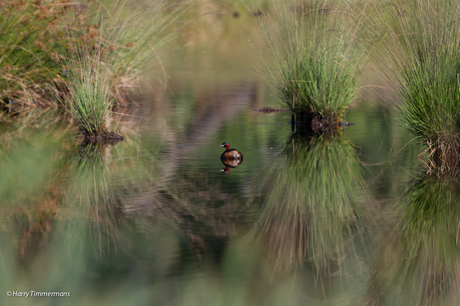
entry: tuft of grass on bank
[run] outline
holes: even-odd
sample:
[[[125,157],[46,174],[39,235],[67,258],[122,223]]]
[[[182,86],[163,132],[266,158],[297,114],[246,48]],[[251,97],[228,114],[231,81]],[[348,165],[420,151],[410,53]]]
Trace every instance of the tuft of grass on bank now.
[[[111,113],[114,102],[111,92],[113,81],[110,76],[111,72],[108,67],[111,60],[102,62],[102,49],[98,49],[95,53],[86,46],[74,45],[72,52],[65,60],[65,69],[69,83],[67,88],[69,95],[62,98],[58,98],[62,104],[66,106],[70,113],[78,122],[81,130],[86,138],[92,137],[97,138],[103,137],[107,131],[114,129]]]
[[[366,13],[376,16],[366,34],[371,46],[379,45],[379,49],[374,54],[377,63],[381,63],[381,70],[398,89],[400,100],[398,107],[404,123],[419,141],[428,143],[432,156],[440,160],[458,159],[460,152],[460,105],[460,8],[456,1],[438,1],[419,0],[412,2],[395,3],[392,5],[384,5],[374,4],[373,10]]]
[[[351,19],[345,8],[335,2],[324,0],[314,0],[310,1],[293,1],[288,4],[281,2],[275,3],[271,13],[260,17],[261,24],[268,46],[272,50],[274,66],[267,60],[267,68],[268,74],[280,90],[284,105],[297,113],[307,113],[332,119],[340,119],[346,112],[357,93],[358,79],[361,73],[359,67],[363,58],[361,52],[355,46],[357,42],[354,35],[359,25],[359,21]]]
[[[408,127],[419,140],[432,142],[436,149],[447,145],[459,156],[460,137],[459,133],[460,123],[460,55],[459,51],[460,45],[460,10],[457,3],[453,1],[437,1],[437,5],[433,6],[427,1],[419,0],[413,14],[402,19],[402,31],[404,40],[401,44],[408,54],[406,64],[400,67],[401,83],[400,92],[403,102],[401,109],[402,115],[406,122]]]
[[[58,26],[67,13],[66,7],[60,0],[49,4],[42,4],[38,1],[1,1],[0,6],[1,13],[0,18],[0,101],[10,104],[31,104],[46,105],[51,102],[49,90],[50,85],[63,82],[59,73],[60,67],[56,51],[59,41],[66,32]]]
[[[94,49],[101,47],[103,53],[111,53],[109,68],[111,72],[110,76],[113,80],[112,93],[117,101],[126,100],[126,94],[139,85],[138,78],[154,62],[158,62],[159,51],[177,35],[180,24],[179,19],[187,9],[188,3],[175,4],[165,0],[155,1],[139,1],[135,2],[124,0],[106,0],[101,3],[90,4],[86,9],[81,11],[77,16],[81,21],[79,28],[84,31],[89,25],[93,25],[87,36],[91,36]],[[100,41],[93,39],[102,36]]]
[[[156,56],[156,52],[169,41],[173,33],[166,30],[179,14],[175,8],[161,6],[162,1],[153,5],[142,3],[132,6],[129,1],[121,0],[119,1],[104,1],[103,5],[96,6],[93,2],[74,12],[74,18],[69,18],[65,25],[68,41],[61,50],[61,61],[67,82],[65,90],[66,94],[56,97],[59,102],[65,105],[78,122],[85,137],[96,140],[102,138],[120,138],[114,131],[115,127],[112,118],[112,109],[116,103],[125,100],[124,94],[138,85],[136,80],[147,64]],[[164,15],[162,9],[170,9],[169,15]]]
[[[76,60],[71,51],[73,45],[85,45],[88,50],[101,50],[103,66],[107,64],[103,58],[106,52],[112,52],[112,60],[110,64],[111,94],[117,102],[126,102],[128,93],[137,86],[140,74],[153,62],[157,60],[157,52],[178,32],[171,25],[178,25],[178,19],[182,12],[186,10],[187,3],[179,4],[161,0],[153,2],[141,1],[113,0],[70,2],[63,0],[54,0],[45,2],[28,0],[30,1],[5,1],[0,3],[1,14],[0,20],[0,99],[4,104],[19,105],[54,105],[53,96],[63,97],[69,93],[71,85],[66,68],[67,63]]]

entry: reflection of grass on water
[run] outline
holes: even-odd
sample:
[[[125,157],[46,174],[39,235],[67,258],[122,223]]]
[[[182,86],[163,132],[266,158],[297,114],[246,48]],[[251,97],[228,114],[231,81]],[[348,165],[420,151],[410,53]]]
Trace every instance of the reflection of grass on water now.
[[[25,138],[22,142],[13,144],[10,143],[0,147],[0,196],[2,204],[2,211],[3,226],[12,222],[13,227],[18,213],[27,223],[26,228],[31,228],[35,222],[40,223],[41,215],[40,210],[35,209],[34,205],[43,201],[43,207],[48,206],[46,202],[46,195],[50,190],[43,190],[43,186],[48,186],[52,181],[58,162],[55,157],[59,151],[55,143],[46,137],[41,137],[33,134],[33,139],[29,139],[28,133],[23,130],[22,134]],[[53,205],[50,205],[50,211],[54,210]]]
[[[72,230],[67,233],[66,244],[71,245],[82,243],[77,252],[86,252],[87,245],[83,245],[83,243],[91,239],[90,247],[92,245],[96,254],[103,254],[114,241],[117,242],[121,238],[117,223],[118,222],[117,213],[120,213],[120,206],[117,202],[117,198],[113,188],[109,184],[111,173],[109,165],[111,156],[110,146],[100,143],[84,143],[79,147],[72,160],[68,173],[73,175],[67,179],[69,184],[63,200],[64,208],[62,212],[58,217],[64,225],[67,223],[71,225]]]
[[[0,198],[3,204],[1,208],[7,209],[6,215],[10,212],[14,212],[16,208],[32,214],[28,216],[29,221],[34,219],[34,210],[29,209],[40,200],[46,200],[45,194],[49,192],[58,168],[61,164],[59,159],[64,155],[63,150],[58,144],[65,144],[69,137],[69,126],[65,117],[55,110],[26,109],[20,110],[12,117],[2,120],[5,128],[1,130],[0,139]],[[44,133],[37,133],[36,129],[42,129]],[[40,195],[34,198],[33,194]]]
[[[114,266],[132,263],[134,271],[143,262],[152,262],[147,267],[161,275],[174,259],[175,241],[174,231],[164,226],[156,227],[162,234],[153,233],[151,222],[146,218],[129,218],[124,210],[123,204],[127,198],[147,186],[140,184],[130,186],[133,176],[141,182],[149,168],[144,165],[141,169],[133,167],[132,160],[112,160],[113,156],[119,157],[118,150],[123,150],[126,155],[134,158],[143,153],[135,146],[117,148],[95,143],[80,146],[64,169],[55,175],[56,167],[61,166],[65,156],[58,156],[46,138],[32,137],[30,143],[23,130],[25,145],[0,151],[1,176],[0,196],[3,202],[1,218],[0,255],[8,267],[0,279],[2,286],[24,287],[40,291],[71,291],[73,297],[81,301],[90,297],[97,300],[110,300],[115,293],[108,290],[108,295],[96,285],[94,290],[89,284],[97,283],[118,273],[129,280],[122,278],[107,282],[116,287],[116,282],[128,286],[132,285],[129,271],[118,271]],[[157,169],[152,176],[158,176],[158,182],[165,178],[163,173]],[[123,292],[123,296],[138,301],[134,293]],[[21,274],[22,268],[27,270],[26,275]],[[158,244],[162,246],[161,250],[154,249]],[[131,287],[137,294],[140,288]],[[159,242],[150,246],[152,240]],[[155,259],[149,258],[154,253]]]
[[[356,30],[344,9],[331,1],[320,0],[310,1],[291,1],[287,4],[282,1],[278,2],[270,15],[264,15],[260,18],[263,31],[274,57],[277,67],[274,69],[271,65],[267,68],[272,78],[279,88],[285,105],[297,113],[307,113],[332,119],[339,119],[344,115],[357,92],[357,81],[360,73],[358,67],[360,59],[359,51],[354,47],[355,43],[353,34]],[[279,69],[279,76],[275,69]]]
[[[372,288],[372,298],[378,301],[383,299],[393,305],[449,305],[458,304],[460,279],[459,241],[460,189],[458,176],[443,177],[423,175],[410,185],[398,204],[400,212],[397,227],[394,233],[389,234],[383,250],[377,254],[378,258],[376,262],[374,276],[374,284]]]
[[[26,112],[20,112],[7,123],[8,129],[1,134],[0,157],[0,255],[2,259],[2,275],[0,279],[0,286],[4,288],[11,286],[21,286],[25,283],[18,280],[24,271],[29,271],[36,258],[42,254],[46,248],[47,243],[53,238],[54,216],[59,213],[61,209],[59,205],[60,195],[57,187],[59,174],[62,169],[62,159],[66,156],[65,148],[67,143],[71,141],[68,131],[64,128],[56,129],[61,123],[61,116],[57,116],[55,111],[46,111],[36,109]],[[41,129],[43,133],[36,133],[37,128]]]
[[[352,250],[356,234],[362,232],[360,224],[363,220],[363,211],[362,203],[365,192],[359,164],[353,148],[347,140],[341,137],[331,137],[321,136],[307,139],[293,137],[286,147],[283,158],[271,168],[267,182],[271,191],[266,200],[260,222],[260,230],[266,239],[268,251],[271,257],[277,264],[278,268],[289,268],[294,265],[301,265],[305,259],[310,259],[316,268],[320,270],[344,257],[348,251]]]
[[[73,276],[64,282],[73,288],[84,287],[87,295],[103,300],[108,300],[115,304],[120,303],[112,297],[124,295],[133,301],[143,300],[138,295],[144,292],[150,301],[160,299],[171,300],[170,296],[163,296],[161,292],[164,285],[184,262],[181,256],[201,258],[202,254],[220,254],[223,250],[225,241],[235,229],[238,206],[216,186],[210,191],[205,177],[190,177],[182,172],[173,182],[169,163],[158,159],[158,152],[162,150],[161,143],[156,146],[136,147],[137,143],[130,144],[130,138],[120,146],[109,147],[94,143],[79,148],[75,155],[69,168],[70,177],[62,210],[58,216],[55,243],[47,247],[53,251],[49,255],[58,257],[56,266],[66,265],[63,272],[51,267],[56,276],[46,283],[51,284],[65,274]],[[92,288],[92,284],[101,283],[100,279],[85,279],[92,274],[99,275],[108,287],[107,291]],[[131,290],[119,293],[117,284]],[[134,158],[114,161],[121,156]],[[67,266],[65,258],[71,258],[71,264]],[[134,275],[147,279],[139,284],[139,278]],[[147,139],[152,143],[159,139]],[[146,150],[159,150],[152,153]],[[118,150],[124,150],[122,155]]]
[[[203,184],[209,179],[205,177],[198,178],[194,172],[192,178],[186,173],[181,173],[177,178],[171,170],[172,165],[162,160],[157,159],[161,150],[161,142],[156,149],[152,142],[159,141],[155,137],[144,140],[139,148],[137,142],[125,144],[120,148],[90,142],[80,147],[73,160],[70,170],[72,177],[65,199],[67,209],[62,218],[71,222],[84,223],[89,230],[84,234],[93,240],[95,249],[99,253],[105,253],[108,249],[103,245],[121,248],[126,243],[123,223],[131,219],[151,217],[155,220],[162,220],[177,231],[191,251],[199,257],[213,247],[212,240],[224,239],[234,230],[237,217],[236,211],[239,206],[235,201],[230,201],[229,195],[223,192],[217,184],[211,191],[208,184]],[[125,161],[132,166],[127,166],[123,163],[111,161],[113,153],[117,156],[133,156]],[[75,242],[83,241],[77,234]],[[124,150],[124,155],[115,151]],[[97,240],[101,241],[102,245],[96,244]],[[148,152],[153,149],[157,152]],[[83,229],[81,224],[77,227]]]

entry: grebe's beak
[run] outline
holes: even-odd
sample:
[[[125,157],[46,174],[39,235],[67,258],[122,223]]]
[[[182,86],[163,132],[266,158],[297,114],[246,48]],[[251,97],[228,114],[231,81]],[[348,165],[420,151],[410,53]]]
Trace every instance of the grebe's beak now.
[[[222,145],[218,146],[220,147],[224,147],[223,143]]]

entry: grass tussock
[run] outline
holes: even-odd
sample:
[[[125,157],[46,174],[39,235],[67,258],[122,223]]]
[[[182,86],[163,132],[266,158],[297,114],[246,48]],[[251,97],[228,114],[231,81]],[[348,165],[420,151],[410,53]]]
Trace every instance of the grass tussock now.
[[[175,19],[174,10],[168,19],[159,15],[160,11],[165,8],[161,4],[149,5],[141,3],[135,7],[129,5],[129,1],[106,1],[102,7],[94,10],[90,4],[74,14],[78,21],[66,25],[66,30],[70,40],[63,53],[62,60],[69,80],[68,89],[69,95],[60,100],[70,111],[78,121],[84,135],[90,140],[107,139],[123,139],[115,133],[116,125],[112,119],[111,112],[115,102],[123,99],[125,89],[136,85],[136,79],[142,71],[142,66],[147,64],[153,54],[170,39],[171,34],[165,33],[168,24]]]
[[[139,85],[137,81],[139,76],[153,59],[157,59],[159,50],[170,42],[176,32],[173,26],[178,24],[178,19],[186,8],[186,4],[179,6],[173,5],[166,1],[157,1],[153,2],[141,1],[134,3],[124,0],[105,0],[107,1],[90,3],[85,9],[80,11],[76,16],[79,20],[79,24],[74,28],[68,25],[66,27],[78,32],[91,42],[91,47],[95,52],[88,52],[93,58],[97,57],[111,71],[109,77],[113,80],[112,92],[117,100],[123,100],[126,92]]]
[[[161,1],[150,3],[141,1],[134,4],[125,0],[112,0],[71,2],[64,0],[54,0],[49,2],[35,1],[0,1],[1,14],[0,19],[0,100],[7,104],[54,105],[53,95],[65,95],[70,81],[66,76],[66,70],[62,62],[75,60],[75,55],[70,52],[63,53],[59,50],[71,51],[73,45],[84,45],[91,49],[101,49],[100,55],[109,49],[114,55],[110,66],[112,82],[110,90],[118,101],[123,100],[127,91],[135,87],[138,76],[150,61],[156,57],[156,52],[172,38],[174,31],[169,31],[169,26],[175,23],[186,5],[177,6]]]
[[[90,138],[113,137],[115,127],[111,118],[111,112],[115,103],[125,102],[128,94],[138,85],[138,77],[153,59],[156,59],[158,50],[169,42],[175,32],[168,27],[175,23],[186,5],[172,5],[163,0],[152,3],[140,1],[134,4],[125,0],[86,1],[75,3],[58,0],[49,2],[33,1],[6,1],[0,3],[3,13],[0,17],[0,99],[7,104],[29,104],[50,105],[63,104],[77,120],[84,135]]]
[[[114,80],[111,76],[110,64],[113,60],[113,56],[103,53],[103,47],[93,48],[92,44],[84,45],[76,42],[70,44],[69,50],[65,50],[63,58],[64,70],[67,78],[69,82],[67,86],[67,95],[61,96],[56,96],[57,100],[66,107],[79,124],[80,128],[86,139],[92,138],[95,140],[102,138],[106,138],[108,131],[112,131],[116,128],[113,123],[111,113],[114,103],[114,99],[112,95],[112,91]],[[101,34],[98,39],[101,45],[103,39]],[[69,36],[77,35],[69,31]]]
[[[376,62],[381,63],[381,71],[398,89],[400,100],[398,107],[405,124],[417,139],[430,145],[430,150],[437,150],[437,154],[442,154],[441,159],[450,159],[451,155],[458,155],[459,149],[460,108],[458,102],[460,98],[460,55],[458,51],[460,46],[460,9],[456,1],[436,1],[419,0],[412,2],[394,3],[386,5],[375,4],[368,7],[367,15],[375,16],[373,22],[367,29],[366,36],[372,46],[377,46],[374,55]]]
[[[360,73],[359,67],[362,57],[356,46],[355,33],[360,21],[352,20],[344,7],[335,2],[324,0],[314,0],[310,1],[293,1],[288,4],[282,2],[276,3],[270,14],[263,15],[260,19],[267,43],[272,52],[275,66],[267,63],[268,73],[279,89],[285,106],[298,113],[308,113],[333,119],[340,119],[346,112],[357,92],[357,84]]]

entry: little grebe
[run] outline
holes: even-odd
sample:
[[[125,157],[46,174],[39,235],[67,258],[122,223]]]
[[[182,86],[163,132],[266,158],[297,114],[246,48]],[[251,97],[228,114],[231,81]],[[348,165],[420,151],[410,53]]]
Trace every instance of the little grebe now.
[[[233,168],[239,165],[243,161],[243,157],[241,153],[235,149],[231,148],[230,144],[228,142],[224,142],[219,146],[221,147],[225,147],[226,150],[221,154],[221,160],[224,165],[228,167],[232,167]]]

